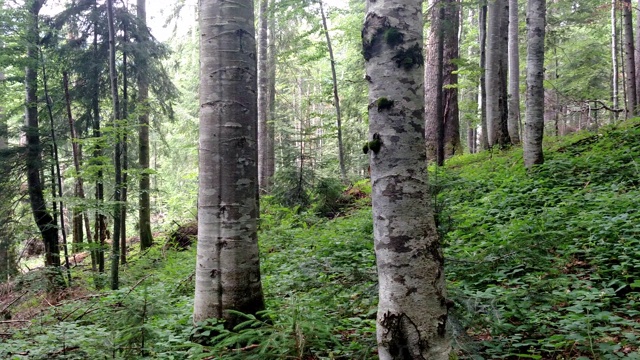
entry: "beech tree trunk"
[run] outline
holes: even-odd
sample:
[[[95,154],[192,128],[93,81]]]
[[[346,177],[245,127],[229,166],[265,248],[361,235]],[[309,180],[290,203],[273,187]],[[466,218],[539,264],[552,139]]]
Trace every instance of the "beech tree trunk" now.
[[[542,145],[544,125],[544,90],[543,86],[544,74],[544,47],[546,16],[546,0],[528,0],[527,7],[527,77],[525,127],[524,156],[525,167],[530,168],[536,164],[542,164],[544,160]]]
[[[26,94],[25,105],[26,145],[27,149],[26,154],[27,181],[30,204],[36,224],[41,234],[45,247],[45,265],[58,268],[61,264],[57,225],[50,213],[47,211],[40,174],[42,170],[41,151],[41,145],[39,133],[39,129],[37,88],[38,84],[37,79],[38,50],[39,34],[38,18],[41,7],[45,4],[45,0],[29,0],[26,5],[28,12],[26,36],[27,59],[28,63],[25,69],[25,78]]]
[[[210,318],[222,318],[227,320],[226,326],[233,327],[239,319],[227,310],[233,310],[254,314],[264,308],[257,241],[257,208],[256,193],[258,184],[257,147],[256,51],[253,0],[237,0],[233,2],[221,0],[201,0],[200,5],[200,119],[198,233],[194,310],[194,323]]]
[[[447,312],[442,252],[436,228],[427,184],[426,155],[423,129],[424,123],[423,117],[424,107],[422,39],[422,0],[393,0],[383,1],[367,0],[367,10],[362,34],[366,73],[369,79],[369,152],[371,173],[374,231],[374,243],[379,281],[379,298],[377,322],[378,355],[381,360],[402,359],[448,359],[451,346],[446,332]]]
[[[616,0],[611,0],[611,47],[612,69],[612,103],[613,109],[618,109],[619,105],[619,93],[618,58],[617,22],[616,15],[617,11],[616,4]],[[612,111],[611,114],[613,121],[617,121],[618,115],[618,111]],[[636,51],[640,50],[636,46]],[[640,12],[638,12],[638,13],[640,17]],[[638,55],[637,59],[640,59]]]
[[[626,77],[627,106],[627,110],[631,117],[637,115],[637,102],[636,104],[637,96],[636,82],[635,61],[635,56],[633,30],[631,7],[631,0],[621,0],[623,11],[624,44],[625,59]]]
[[[479,99],[481,127],[480,146],[482,150],[489,150],[487,115],[487,102],[486,79],[486,58],[487,16],[487,5],[485,0],[481,0],[479,10],[478,18],[480,53],[480,66],[481,70],[479,90]]]
[[[456,62],[459,58],[459,36],[460,14],[460,6],[458,0],[447,0],[443,3],[445,4],[442,28],[443,36],[443,120],[444,124],[443,145],[444,157],[448,158],[458,154],[462,154],[462,147],[460,139],[460,122],[458,96],[458,67]]]
[[[258,101],[257,105],[258,119],[258,162],[259,188],[261,193],[269,193],[270,189],[270,179],[268,176],[269,138],[269,127],[268,123],[269,117],[269,69],[268,46],[268,0],[259,0],[259,13],[258,50],[258,61],[257,65],[258,75]]]
[[[114,226],[112,244],[111,279],[111,286],[112,290],[117,290],[119,286],[119,268],[120,252],[121,220],[121,187],[122,183],[121,172],[121,140],[119,120],[120,120],[120,108],[118,90],[118,80],[116,71],[115,54],[116,50],[114,21],[113,8],[113,0],[107,0],[107,10],[109,34],[109,72],[110,76],[113,116],[114,119],[113,124],[116,137],[114,161],[115,174],[114,207],[113,212],[114,216]]]
[[[430,162],[433,158],[438,166],[444,165],[444,105],[443,101],[444,41],[443,25],[445,13],[444,5],[436,0],[430,0],[428,6],[430,10],[430,24],[427,37],[427,41],[425,45],[424,83],[425,99],[424,103],[425,115],[425,138],[427,158]]]
[[[141,250],[151,247],[153,243],[153,238],[151,230],[151,224],[150,177],[148,171],[150,167],[149,126],[148,81],[147,70],[148,72],[147,60],[141,57],[136,59],[137,63],[138,105],[142,109],[138,118],[139,128],[138,132],[139,152],[139,165],[142,172],[140,178],[139,189],[139,233]],[[143,36],[138,40],[142,43],[148,41],[148,36],[146,28],[146,0],[137,0],[137,17],[143,28]]]
[[[510,142],[507,124],[507,67],[506,58],[508,38],[507,23],[508,25],[508,7],[507,0],[497,0],[489,2],[488,9],[488,38],[486,58],[486,90],[487,96],[486,101],[487,113],[488,138],[490,146],[497,145],[501,147],[507,146]]]
[[[520,144],[520,122],[519,69],[519,47],[518,28],[519,24],[518,7],[518,0],[509,0],[509,14],[508,37],[508,72],[509,76],[508,89],[508,133],[512,144]]]

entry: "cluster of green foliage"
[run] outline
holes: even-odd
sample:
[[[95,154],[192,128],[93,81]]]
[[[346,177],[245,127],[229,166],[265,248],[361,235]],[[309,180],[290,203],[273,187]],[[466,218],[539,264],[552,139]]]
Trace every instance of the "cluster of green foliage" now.
[[[467,331],[465,337],[470,336],[484,341],[461,340],[463,353],[472,358],[568,358],[595,359],[640,358],[640,325],[637,321],[640,309],[640,215],[637,211],[640,186],[640,126],[637,122],[626,127],[595,134],[587,133],[551,142],[546,163],[528,174],[523,169],[520,149],[504,154],[483,154],[452,159],[445,170],[439,170],[433,177],[441,187],[437,200],[442,210],[439,215],[440,230],[445,234],[445,250],[450,294],[457,304],[456,317]]]

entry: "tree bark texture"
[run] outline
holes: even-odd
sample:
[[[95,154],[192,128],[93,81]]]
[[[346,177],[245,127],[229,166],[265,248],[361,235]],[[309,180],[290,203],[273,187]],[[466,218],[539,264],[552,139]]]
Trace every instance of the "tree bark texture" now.
[[[138,120],[139,128],[138,132],[139,160],[139,165],[142,172],[140,177],[139,208],[139,229],[140,245],[142,250],[150,247],[153,242],[153,238],[151,230],[151,225],[150,176],[148,172],[150,165],[149,129],[150,125],[149,120],[148,90],[147,61],[142,57],[137,59],[138,75],[137,81],[138,85],[138,106],[142,107]],[[143,28],[146,28],[146,0],[137,0],[137,18]],[[148,41],[148,36],[145,36],[138,40],[144,42]],[[144,33],[146,34],[146,29],[143,29]]]
[[[544,90],[543,86],[544,74],[544,45],[546,18],[546,0],[528,0],[527,7],[527,38],[528,42],[527,51],[527,77],[525,127],[524,156],[525,167],[530,168],[536,164],[542,164],[544,160],[542,145],[544,125]]]
[[[444,163],[444,114],[443,93],[444,49],[444,41],[443,24],[445,13],[444,5],[438,1],[434,0],[430,0],[428,5],[429,9],[430,24],[424,51],[425,56],[424,73],[424,87],[425,99],[424,103],[425,115],[425,137],[427,160],[433,160],[441,167]]]
[[[381,360],[402,359],[448,359],[451,347],[446,331],[447,313],[442,251],[437,233],[428,189],[424,135],[424,102],[422,42],[422,0],[400,0],[380,1],[368,0],[362,37],[366,71],[369,80],[369,150],[371,173],[375,249],[379,281],[379,300],[377,322],[378,355]]]
[[[37,79],[38,49],[39,34],[38,17],[41,8],[45,0],[31,0],[26,3],[29,14],[26,35],[27,60],[28,64],[25,69],[26,99],[25,103],[26,143],[27,148],[26,155],[27,180],[30,203],[34,218],[45,245],[45,266],[60,267],[59,245],[57,226],[51,214],[47,211],[40,174],[42,169],[41,152],[41,145],[39,131],[37,88],[38,84]]]
[[[616,4],[616,0],[611,0],[611,47],[612,69],[612,105],[613,109],[619,109],[619,90],[618,83],[619,85],[618,66],[618,52],[617,29],[617,22],[616,15],[617,11]],[[613,120],[616,121],[618,117],[618,112],[616,111],[611,112]],[[637,45],[636,51],[640,50]],[[640,56],[635,57],[640,59]],[[638,13],[640,17],[640,12],[638,12]]]
[[[631,0],[621,0],[623,11],[624,46],[625,58],[626,80],[627,104],[627,110],[631,117],[637,115],[637,94],[636,83],[635,60],[633,29],[631,6]]]
[[[486,1],[481,0],[478,17],[480,53],[480,63],[481,73],[479,81],[479,94],[480,118],[481,122],[480,126],[481,130],[480,143],[480,147],[483,151],[489,149],[487,114],[486,107],[487,109],[486,74],[486,49],[487,27],[487,6]]]
[[[257,205],[256,196],[258,176],[257,161],[257,74],[253,0],[202,0],[200,4],[200,125],[199,170],[198,233],[196,277],[194,307],[194,323],[210,318],[225,318],[229,327],[233,326],[238,319],[227,311],[231,309],[245,313],[256,313],[264,308],[260,276],[259,258],[257,242]]]
[[[507,65],[506,60],[508,37],[507,25],[508,23],[508,5],[507,0],[497,0],[488,2],[488,21],[486,63],[486,108],[488,132],[488,140],[490,146],[498,145],[501,147],[507,146],[510,141],[508,133],[507,120],[508,115],[507,110]]]
[[[270,190],[270,177],[268,176],[269,138],[269,79],[268,36],[268,4],[269,0],[260,0],[259,5],[259,11],[258,50],[258,86],[258,101],[257,105],[258,117],[258,162],[259,188],[261,193],[268,193]]]
[[[640,76],[637,74],[640,74],[640,36],[638,36],[640,33],[640,0],[639,0],[637,4],[635,9],[636,13],[636,24],[635,31],[636,35],[635,40],[634,54],[635,64],[635,71],[636,77],[635,81],[636,91],[636,105],[640,107]],[[613,112],[616,116],[617,116],[617,112]],[[615,106],[614,109],[618,109]]]
[[[508,37],[508,73],[509,77],[508,88],[508,133],[512,144],[520,144],[520,99],[519,88],[520,84],[519,79],[519,42],[518,29],[519,25],[518,6],[518,0],[509,0],[509,14]]]
[[[462,153],[462,147],[460,139],[460,122],[458,96],[458,67],[456,62],[459,58],[459,36],[460,14],[460,6],[458,0],[446,0],[444,3],[444,14],[442,26],[443,38],[443,107],[444,134],[443,143],[444,157],[447,158]]]

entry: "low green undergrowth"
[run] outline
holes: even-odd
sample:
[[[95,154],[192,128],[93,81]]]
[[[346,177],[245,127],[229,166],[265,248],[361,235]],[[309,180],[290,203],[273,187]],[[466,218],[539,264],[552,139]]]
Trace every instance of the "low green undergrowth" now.
[[[459,305],[456,312],[478,344],[460,352],[463,356],[473,358],[603,359],[640,358],[640,247],[640,165],[640,127],[630,124],[627,128],[614,129],[598,134],[584,134],[552,145],[557,151],[548,151],[545,163],[527,174],[523,169],[520,150],[494,155],[491,160],[478,161],[472,155],[452,160],[445,169],[432,176],[439,187],[440,229],[445,235],[445,251],[448,261],[447,272],[451,294]]]
[[[519,149],[462,156],[449,160],[445,168],[432,170],[430,179],[438,216],[438,228],[444,239],[449,296],[455,303],[449,322],[456,351],[452,358],[485,359],[601,359],[639,359],[640,335],[640,206],[640,127],[631,123],[625,128],[549,141],[546,162],[529,173],[524,170]],[[377,289],[368,183],[360,182],[343,194],[332,189],[332,196],[321,198],[306,210],[278,205],[274,198],[264,198],[260,222],[260,240],[262,277],[267,309],[256,317],[248,314],[234,330],[212,320],[193,326],[191,318],[194,287],[195,247],[182,252],[156,247],[143,254],[132,254],[130,263],[122,269],[121,291],[95,290],[91,273],[74,270],[75,292],[82,293],[43,307],[44,295],[27,295],[16,309],[39,308],[22,326],[6,325],[0,329],[0,358],[17,359],[333,359],[376,359],[375,328]]]

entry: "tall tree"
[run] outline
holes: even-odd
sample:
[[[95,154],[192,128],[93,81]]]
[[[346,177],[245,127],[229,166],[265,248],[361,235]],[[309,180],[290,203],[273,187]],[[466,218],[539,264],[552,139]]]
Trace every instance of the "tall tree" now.
[[[617,21],[616,16],[617,13],[616,0],[611,0],[611,48],[612,70],[612,105],[613,109],[618,109],[619,93],[618,59]],[[611,112],[613,120],[616,121],[618,116],[618,112],[616,111]],[[635,50],[640,51],[637,46]],[[638,55],[637,59],[640,59]]]
[[[269,144],[269,123],[268,125],[270,107],[269,100],[269,68],[268,47],[269,15],[268,10],[269,0],[260,0],[259,5],[259,19],[258,42],[257,46],[258,56],[257,68],[258,74],[258,101],[257,105],[258,123],[258,165],[259,187],[261,192],[268,193],[270,189],[269,182],[271,181],[268,170]]]
[[[326,40],[330,60],[330,64],[332,76],[333,90],[334,106],[336,110],[337,137],[338,143],[338,157],[341,177],[343,181],[347,182],[347,178],[344,159],[344,148],[342,132],[342,122],[340,106],[340,100],[338,91],[338,87],[334,54],[330,36],[328,29],[326,17],[323,5],[323,0],[318,0],[321,14],[323,28]]]
[[[443,25],[445,13],[444,5],[438,1],[434,0],[429,0],[429,11],[430,23],[425,50],[426,59],[424,67],[424,88],[425,100],[424,104],[425,114],[425,134],[427,157],[428,160],[434,159],[438,166],[443,166],[445,154],[444,149],[444,114],[443,83],[444,79],[443,75],[444,67],[444,36]]]
[[[446,332],[447,312],[442,250],[436,228],[427,185],[426,156],[424,137],[424,103],[422,39],[422,0],[398,0],[382,1],[368,0],[362,37],[366,71],[369,81],[369,155],[371,174],[375,249],[379,282],[379,300],[377,322],[378,353],[381,360],[402,359],[448,359],[451,346]]]
[[[508,87],[508,133],[512,144],[520,144],[520,101],[519,88],[520,84],[519,79],[519,38],[518,33],[519,31],[518,0],[509,0],[509,14],[508,37],[508,72],[509,76]]]
[[[637,95],[636,82],[635,59],[633,28],[631,6],[631,0],[621,0],[623,11],[624,46],[626,78],[627,110],[631,116],[635,116],[637,113]]]
[[[444,125],[443,134],[443,148],[445,159],[462,152],[462,146],[460,140],[460,127],[458,93],[458,77],[459,43],[460,17],[460,5],[459,0],[446,0],[444,3],[444,10],[442,27],[443,43],[443,118]]]
[[[480,57],[480,66],[481,72],[479,82],[479,93],[480,119],[481,134],[480,139],[480,146],[483,151],[489,149],[487,114],[487,99],[486,82],[486,49],[487,27],[487,5],[486,0],[480,0],[478,18]]]
[[[113,0],[107,0],[107,11],[109,35],[109,70],[111,87],[113,120],[116,137],[114,160],[115,176],[114,203],[114,225],[112,247],[111,278],[111,288],[116,291],[119,286],[119,264],[120,258],[121,214],[121,187],[122,183],[121,172],[121,132],[119,123],[120,119],[120,109],[118,89],[118,77],[116,71],[115,53],[116,51],[116,41],[114,21]]]
[[[229,326],[233,326],[238,319],[226,310],[236,310],[245,313],[256,313],[264,308],[257,241],[257,203],[255,194],[257,190],[257,143],[256,54],[253,0],[201,0],[199,5],[200,13],[200,134],[199,157],[198,232],[196,276],[194,308],[194,321],[198,322],[210,318],[225,318]]]
[[[37,75],[39,32],[39,13],[46,0],[28,0],[25,5],[28,13],[26,35],[27,65],[25,69],[26,101],[25,100],[26,144],[27,148],[26,155],[27,180],[30,203],[34,218],[43,239],[45,247],[45,265],[58,268],[60,264],[58,233],[57,226],[52,216],[47,210],[43,192],[43,187],[40,175],[42,169],[41,152],[41,145],[39,133],[38,105],[38,83]]]
[[[138,118],[139,126],[138,140],[139,152],[139,165],[142,170],[140,178],[139,207],[139,229],[140,245],[143,250],[150,247],[153,242],[151,227],[150,177],[148,170],[150,165],[149,128],[149,113],[148,98],[149,88],[147,59],[143,56],[136,58],[137,63],[138,103],[141,108],[140,114]],[[146,0],[137,0],[137,16],[143,35],[138,39],[142,44],[148,40],[148,31],[146,25]]]
[[[525,167],[530,168],[536,164],[540,164],[544,162],[544,158],[542,148],[542,144],[544,125],[544,89],[543,85],[544,77],[544,48],[546,17],[546,0],[528,0],[527,6],[527,77],[525,125],[524,157]]]
[[[507,125],[507,68],[503,58],[506,56],[508,37],[507,25],[508,19],[508,5],[507,0],[496,0],[488,2],[487,26],[488,24],[487,37],[486,68],[486,108],[488,132],[488,138],[490,146],[498,145],[503,148],[510,142]]]

